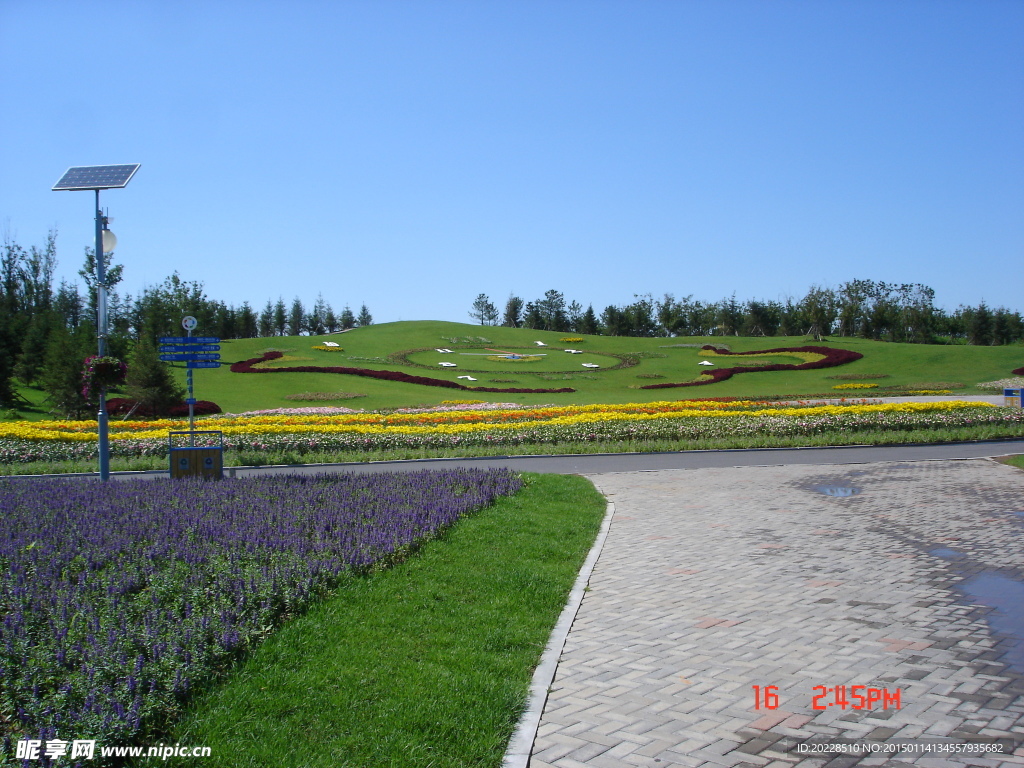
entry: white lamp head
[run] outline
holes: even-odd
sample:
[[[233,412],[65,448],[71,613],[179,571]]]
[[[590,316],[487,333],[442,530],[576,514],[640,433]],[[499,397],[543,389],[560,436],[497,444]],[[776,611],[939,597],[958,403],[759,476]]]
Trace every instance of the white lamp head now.
[[[104,229],[102,232],[102,246],[104,253],[110,253],[115,250],[117,243],[117,238],[111,230]]]

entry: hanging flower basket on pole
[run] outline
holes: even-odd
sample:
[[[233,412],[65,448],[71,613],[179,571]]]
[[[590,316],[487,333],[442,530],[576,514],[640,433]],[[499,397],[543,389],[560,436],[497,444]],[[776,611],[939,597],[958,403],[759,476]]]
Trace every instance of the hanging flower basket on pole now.
[[[87,398],[93,389],[103,390],[107,388],[123,384],[126,380],[127,368],[126,364],[118,358],[110,356],[96,356],[87,357],[84,362],[82,395]]]

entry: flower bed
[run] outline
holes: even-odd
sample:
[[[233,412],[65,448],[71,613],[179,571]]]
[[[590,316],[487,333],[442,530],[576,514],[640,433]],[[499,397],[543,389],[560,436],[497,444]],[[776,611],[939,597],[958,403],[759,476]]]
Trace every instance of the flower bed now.
[[[616,440],[669,440],[681,442],[742,435],[812,435],[880,430],[935,429],[983,424],[1002,425],[1015,434],[1024,434],[1024,411],[971,402],[795,404],[787,405],[723,399],[594,405],[518,407],[512,404],[450,405],[425,409],[405,409],[392,413],[343,413],[336,409],[287,409],[265,414],[203,419],[202,428],[222,431],[227,451],[273,451],[286,449],[301,454],[323,451],[357,451],[485,445],[556,444],[562,442]],[[96,448],[95,422],[28,422],[0,423],[0,463],[95,457]],[[115,422],[110,427],[111,456],[165,456],[167,431],[185,429],[185,421],[164,420],[156,422]]]
[[[469,513],[519,489],[522,480],[507,470],[449,470],[412,473],[247,478],[213,483],[191,480],[108,483],[54,480],[0,482],[0,680],[4,708],[0,734],[11,739],[85,738],[124,744],[140,739],[178,713],[187,694],[215,676],[237,653],[258,643],[273,625],[334,587],[343,576],[402,558],[425,539]]]
[[[806,370],[832,367],[855,361],[864,357],[861,353],[846,350],[814,346],[808,346],[789,348],[777,348],[737,353],[732,352],[726,349],[706,344],[701,350],[719,355],[738,357],[779,353],[791,354],[804,357],[805,362],[798,364],[775,364],[752,366],[738,366],[727,368],[719,368],[701,375],[700,379],[685,382],[644,385],[641,389],[655,389],[705,385],[725,380],[738,373],[759,371]]]
[[[402,372],[394,371],[341,367],[301,366],[273,368],[257,368],[257,364],[279,359],[283,354],[271,350],[260,357],[234,363],[230,370],[235,373],[276,373],[299,372],[346,374],[419,385],[457,389],[467,391],[528,394],[533,393],[568,393],[575,392],[573,388],[543,389],[470,387],[454,382],[427,377],[410,375]]]

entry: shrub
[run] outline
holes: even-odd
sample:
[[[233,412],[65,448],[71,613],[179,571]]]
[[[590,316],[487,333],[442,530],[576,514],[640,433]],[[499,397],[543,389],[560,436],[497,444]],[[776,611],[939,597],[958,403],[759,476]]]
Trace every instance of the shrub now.
[[[187,417],[189,412],[187,403],[180,401],[174,405],[159,412],[149,405],[141,404],[130,398],[112,398],[107,400],[107,410],[110,415],[128,416],[129,412],[133,416],[141,419],[156,418],[167,416]],[[196,402],[193,407],[193,415],[209,415],[222,413],[220,406],[213,402],[202,400]]]

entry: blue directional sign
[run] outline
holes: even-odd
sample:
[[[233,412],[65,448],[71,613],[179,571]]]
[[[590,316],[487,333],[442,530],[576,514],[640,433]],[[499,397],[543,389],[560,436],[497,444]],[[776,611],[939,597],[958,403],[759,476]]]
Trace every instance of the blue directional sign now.
[[[186,363],[187,369],[206,368],[220,368],[220,363],[216,361],[190,361]]]
[[[180,353],[178,354],[164,354],[159,356],[161,361],[174,362],[209,361],[220,360],[220,355],[215,353],[206,353],[190,354]]]
[[[178,336],[174,337],[159,337],[159,344],[217,344],[222,340],[218,337],[195,336],[191,337],[185,336]]]
[[[216,344],[168,344],[159,346],[159,351],[163,353],[209,352],[215,352],[221,349],[220,345]]]

